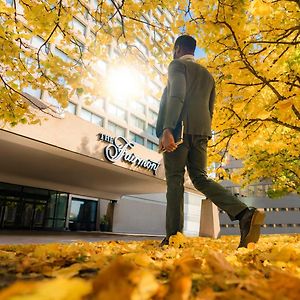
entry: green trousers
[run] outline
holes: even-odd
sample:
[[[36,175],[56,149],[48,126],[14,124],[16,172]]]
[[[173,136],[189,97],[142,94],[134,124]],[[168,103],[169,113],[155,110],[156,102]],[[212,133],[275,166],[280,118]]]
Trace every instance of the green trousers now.
[[[179,145],[177,149],[173,152],[168,153],[164,152],[164,161],[167,185],[166,235],[168,237],[182,231],[184,221],[183,217],[184,193],[184,181],[185,167],[187,167],[188,173],[195,188],[201,192],[209,199],[221,209],[225,211],[229,216],[231,220],[235,220],[237,215],[248,206],[242,202],[219,184],[208,178],[206,170],[207,166],[207,137],[195,135],[185,135],[183,144]]]

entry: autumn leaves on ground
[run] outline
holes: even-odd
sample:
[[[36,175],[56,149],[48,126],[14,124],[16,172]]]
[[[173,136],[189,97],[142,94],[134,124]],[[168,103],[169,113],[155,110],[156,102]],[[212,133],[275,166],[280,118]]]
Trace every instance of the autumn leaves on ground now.
[[[250,244],[248,248],[236,249],[238,242],[238,237],[225,237],[215,240],[207,238],[187,238],[179,234],[172,238],[171,246],[165,246],[161,249],[158,241],[127,242],[113,242],[58,244],[39,245],[5,246],[0,246],[0,279],[1,285],[0,300],[41,300],[117,299],[152,300],[167,299],[177,300],[190,299],[208,300],[261,299],[273,300],[292,299],[300,299],[300,235],[281,235],[263,236],[258,244]]]

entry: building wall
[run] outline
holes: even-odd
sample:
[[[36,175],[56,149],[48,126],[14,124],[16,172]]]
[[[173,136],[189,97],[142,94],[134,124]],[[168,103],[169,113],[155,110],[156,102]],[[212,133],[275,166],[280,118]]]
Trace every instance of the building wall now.
[[[300,233],[300,197],[296,195],[290,195],[277,199],[272,199],[264,197],[245,197],[240,200],[248,205],[256,207],[264,210],[266,215],[265,222],[261,229],[262,234],[296,233]],[[220,216],[221,235],[232,235],[239,234],[238,221],[232,222],[228,216],[225,212],[221,211],[219,216]]]
[[[139,234],[144,234],[165,235],[166,205],[166,198],[164,193],[158,193],[156,194],[134,195],[122,197],[115,205],[114,213],[113,232],[117,232]],[[201,201],[204,198],[195,194],[186,192],[184,195],[184,234],[191,236],[199,236],[200,221]],[[100,208],[101,216],[103,216],[106,212],[108,201],[104,200],[100,200]]]

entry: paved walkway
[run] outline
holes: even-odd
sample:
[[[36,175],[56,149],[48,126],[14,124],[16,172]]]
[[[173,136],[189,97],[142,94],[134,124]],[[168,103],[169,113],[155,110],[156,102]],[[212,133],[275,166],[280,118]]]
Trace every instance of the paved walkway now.
[[[59,243],[69,243],[79,241],[97,242],[102,241],[113,241],[117,240],[122,241],[129,241],[152,240],[160,240],[164,237],[155,235],[126,234],[118,233],[89,232],[58,232],[22,231],[0,231],[0,245],[9,244],[32,244]]]

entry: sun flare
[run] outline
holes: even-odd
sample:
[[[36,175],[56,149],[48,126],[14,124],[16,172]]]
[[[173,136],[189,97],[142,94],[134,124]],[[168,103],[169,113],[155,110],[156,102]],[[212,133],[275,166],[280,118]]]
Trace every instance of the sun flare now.
[[[143,84],[142,77],[141,73],[134,68],[129,66],[123,66],[119,67],[113,68],[108,72],[107,82],[107,86],[109,94],[111,97],[119,99],[126,99],[140,97],[143,93]]]

